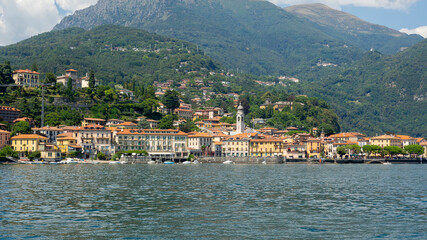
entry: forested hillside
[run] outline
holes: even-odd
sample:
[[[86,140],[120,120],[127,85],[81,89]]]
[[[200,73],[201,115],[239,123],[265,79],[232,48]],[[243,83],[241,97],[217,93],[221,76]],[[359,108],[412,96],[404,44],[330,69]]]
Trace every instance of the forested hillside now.
[[[131,80],[150,82],[157,80],[177,79],[188,74],[188,72],[202,70],[206,72],[217,70],[219,65],[215,63],[194,45],[184,41],[172,39],[154,34],[149,33],[142,30],[110,25],[105,25],[88,30],[73,28],[45,33],[15,44],[0,49],[0,62],[10,61],[12,66],[19,68],[29,68],[35,63],[42,73],[50,72],[60,75],[67,69],[73,68],[83,74],[92,70],[96,71],[97,77],[106,84],[111,83],[120,83]]]
[[[318,25],[297,17],[285,11],[281,8],[267,1],[239,0],[201,0],[195,1],[179,0],[175,1],[153,0],[132,0],[128,1],[114,0],[100,0],[97,4],[88,8],[77,12],[73,15],[65,17],[54,29],[63,29],[71,27],[80,27],[88,29],[105,24],[111,24],[135,27],[167,36],[185,40],[196,44],[214,59],[229,68],[259,75],[267,74],[282,75],[291,75],[317,64],[320,60],[337,64],[349,63],[361,56],[362,51],[319,30]]]

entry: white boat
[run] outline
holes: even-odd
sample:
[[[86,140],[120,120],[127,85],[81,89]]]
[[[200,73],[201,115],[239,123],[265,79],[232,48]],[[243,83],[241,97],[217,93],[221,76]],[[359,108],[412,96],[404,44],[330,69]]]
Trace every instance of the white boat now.
[[[232,164],[234,163],[230,160],[226,160],[228,161],[223,162],[223,164]]]
[[[151,160],[146,163],[148,164],[156,164],[156,162],[152,160]]]
[[[186,161],[182,162],[182,164],[187,165],[187,164],[191,164],[191,162],[189,161]]]
[[[381,164],[386,165],[392,165],[392,163],[388,162],[384,162]]]
[[[261,163],[263,164],[267,164],[266,160],[265,160]]]
[[[201,163],[197,160],[195,160],[191,163],[194,164],[199,164]]]
[[[118,161],[113,161],[109,162],[109,164],[120,164],[120,162]]]
[[[120,161],[120,164],[126,164],[128,162],[124,161]]]

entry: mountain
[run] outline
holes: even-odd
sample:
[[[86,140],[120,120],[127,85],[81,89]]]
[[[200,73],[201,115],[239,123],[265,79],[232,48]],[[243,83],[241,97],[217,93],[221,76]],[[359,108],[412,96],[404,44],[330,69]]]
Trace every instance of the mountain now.
[[[333,9],[323,4],[317,3],[315,4],[305,4],[292,6],[285,8],[286,11],[300,17],[319,25],[320,29],[331,36],[358,47],[365,50],[373,49],[386,54],[392,54],[411,46],[423,40],[422,36],[416,35],[410,35],[379,25],[369,23],[360,19],[353,15]]]
[[[73,28],[45,33],[6,47],[0,48],[0,62],[10,61],[12,66],[19,68],[29,68],[35,62],[42,73],[52,72],[58,75],[63,74],[66,69],[76,69],[83,73],[94,70],[98,78],[105,83],[121,83],[134,79],[142,81],[165,80],[186,76],[189,71],[211,71],[218,70],[219,64],[215,63],[194,45],[184,41],[172,39],[147,32],[142,30],[119,26],[104,25],[88,30]]]
[[[361,60],[350,66],[339,68],[326,67],[316,72],[306,75],[307,79],[311,76],[311,80],[296,86],[295,91],[324,99],[330,103],[341,118],[341,125],[344,130],[353,131],[361,131],[371,135],[387,132],[409,134],[415,136],[427,136],[427,39],[395,55],[385,55],[375,51],[371,51],[365,54]]]
[[[282,75],[289,75],[315,65],[321,60],[338,64],[349,63],[361,57],[362,51],[318,29],[318,25],[298,17],[267,1],[259,0],[99,0],[97,4],[86,9],[77,11],[72,15],[66,17],[53,29],[57,30],[72,27],[78,27],[86,29],[105,24],[123,25],[142,29],[170,37],[185,40],[196,44],[214,59],[228,67],[259,75],[267,74]]]

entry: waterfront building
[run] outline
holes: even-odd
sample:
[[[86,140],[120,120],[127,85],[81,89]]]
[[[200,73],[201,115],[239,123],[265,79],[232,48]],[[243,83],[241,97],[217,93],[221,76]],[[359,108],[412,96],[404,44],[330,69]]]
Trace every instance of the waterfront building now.
[[[416,138],[413,138],[407,135],[397,135],[395,136],[400,138],[402,142],[402,146],[400,147],[404,148],[404,147],[409,145],[413,145],[417,144],[417,142]]]
[[[89,125],[98,125],[105,126],[106,124],[106,120],[102,119],[94,118],[84,118],[84,120],[82,122],[82,127],[85,127]]]
[[[258,133],[240,133],[242,134],[238,134],[225,138],[222,143],[223,148],[222,149],[222,153],[224,157],[233,157],[250,156],[250,149],[249,142],[251,139],[255,139],[258,138]]]
[[[107,119],[106,126],[109,127],[114,127],[122,123],[124,123],[124,121],[123,120],[115,119],[109,119],[108,121]]]
[[[190,153],[196,156],[200,156],[204,155],[205,156],[212,155],[212,147],[213,137],[211,134],[205,133],[195,133],[197,134],[189,135],[188,138],[188,148],[191,150]]]
[[[68,133],[73,133],[72,137],[77,138],[77,145],[81,146],[85,158],[94,158],[99,153],[97,152],[101,152],[108,156],[115,154],[115,148],[112,139],[113,139],[112,135],[113,135],[111,130],[103,126],[99,125],[88,125],[84,127],[65,127],[64,130]]]
[[[188,157],[188,151],[187,147],[188,139],[188,134],[178,130],[169,129],[165,130],[155,129],[122,129],[117,131],[117,151],[139,151],[144,150],[148,152],[150,156],[176,158],[184,158]]]
[[[53,144],[45,143],[40,145],[40,149],[39,150],[41,154],[41,159],[45,161],[60,161],[61,159],[61,152],[59,148],[55,145]]]
[[[32,152],[40,151],[40,147],[43,143],[43,146],[46,142],[47,144],[48,138],[40,135],[34,134],[20,134],[22,135],[18,135],[11,138],[12,148],[16,151],[18,152],[20,157],[24,156],[24,153],[27,152],[31,153]]]
[[[423,157],[426,158],[427,158],[427,141],[425,140],[421,142],[420,141],[420,145],[424,148],[424,152]]]
[[[38,87],[39,85],[39,77],[40,73],[26,69],[27,70],[23,70],[19,69],[21,70],[15,70],[12,75],[16,85],[24,87]]]
[[[284,157],[288,159],[297,159],[306,158],[306,144],[300,143],[294,143],[292,144],[286,144],[284,147]]]
[[[39,128],[32,128],[33,133],[36,134],[43,135],[49,138],[49,142],[54,143],[56,143],[57,137],[57,135],[64,133],[64,130],[61,128],[56,127],[52,127],[46,126],[47,127]]]
[[[71,136],[74,134],[70,133],[65,133],[57,136],[57,140],[56,142],[62,154],[67,154],[71,152],[76,150],[74,149],[80,149],[81,151],[81,146],[78,146],[77,143],[77,138]]]
[[[4,130],[0,130],[0,150],[4,147],[8,145],[10,145],[10,132]]]
[[[309,158],[320,158],[320,155],[322,151],[322,147],[321,140],[317,138],[309,138],[307,141],[307,154]]]
[[[17,119],[20,117],[21,112],[19,109],[11,107],[5,106],[0,106],[0,119],[7,122],[11,124]]]
[[[357,142],[361,139],[367,136],[365,135],[360,133],[350,132],[344,132],[346,133],[342,133],[331,135],[328,137],[334,139],[335,142],[340,143],[345,143],[349,141],[353,142]]]
[[[261,157],[283,156],[285,143],[284,145],[283,139],[279,138],[267,137],[261,137],[257,139],[251,139],[250,142],[250,156]]]
[[[370,140],[370,145],[375,145],[379,146],[383,148],[387,146],[393,146],[402,147],[402,139],[396,136],[392,135],[382,135],[380,136],[372,137]]]

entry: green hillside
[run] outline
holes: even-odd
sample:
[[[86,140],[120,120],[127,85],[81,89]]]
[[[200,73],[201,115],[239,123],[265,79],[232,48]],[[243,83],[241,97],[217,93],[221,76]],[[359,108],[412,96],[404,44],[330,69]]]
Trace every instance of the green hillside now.
[[[19,68],[29,68],[35,63],[42,73],[51,72],[61,76],[67,68],[77,69],[82,74],[92,70],[96,71],[97,77],[105,83],[121,83],[133,79],[137,81],[148,82],[156,80],[168,80],[172,77],[179,78],[187,75],[191,71],[210,71],[218,69],[218,64],[215,63],[194,45],[184,41],[176,40],[146,32],[142,30],[110,25],[106,25],[87,30],[75,28],[41,34],[21,42],[0,49],[0,62],[10,61],[12,66]]]
[[[140,28],[163,35],[189,41],[200,46],[209,56],[228,67],[259,75],[267,74],[284,75],[292,74],[296,71],[315,65],[320,59],[329,62],[339,64],[351,62],[361,56],[361,51],[319,30],[317,25],[293,15],[267,1],[255,0],[204,0],[192,1],[180,0],[174,1],[144,0],[121,1],[117,0],[100,0],[97,4],[65,18],[54,29],[64,29],[70,27],[79,27],[87,29],[104,24],[115,24]]]
[[[333,68],[329,67],[315,70],[300,76],[310,81],[294,86],[294,90],[303,93],[323,98],[330,103],[341,117],[342,128],[346,130],[361,131],[371,134],[389,132],[410,134],[414,136],[427,136],[427,39],[416,45],[395,55],[390,56],[374,51],[366,53],[360,61],[351,66],[343,68]]]

